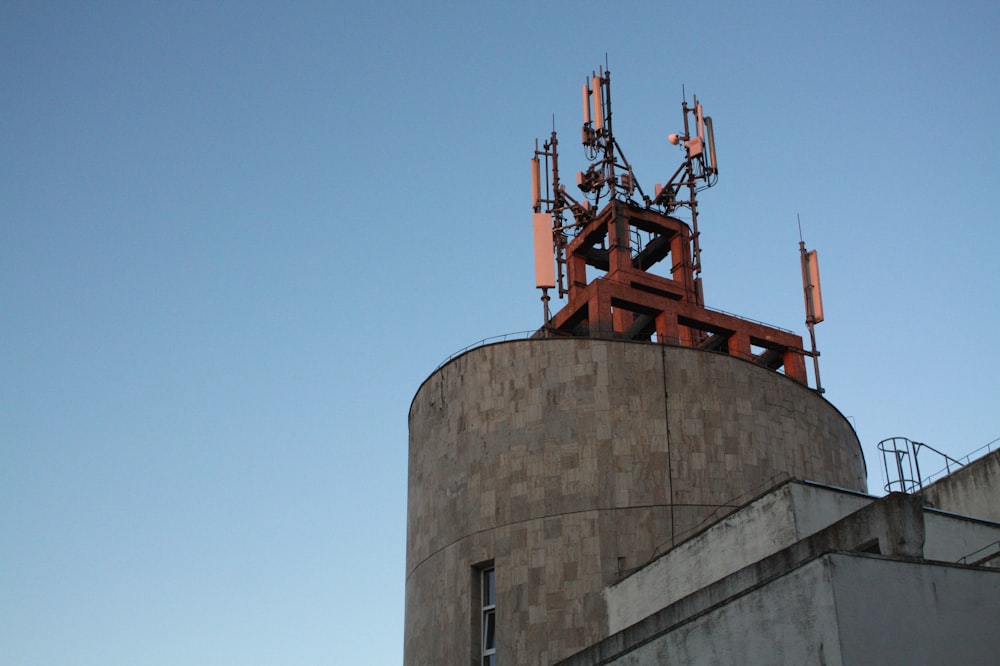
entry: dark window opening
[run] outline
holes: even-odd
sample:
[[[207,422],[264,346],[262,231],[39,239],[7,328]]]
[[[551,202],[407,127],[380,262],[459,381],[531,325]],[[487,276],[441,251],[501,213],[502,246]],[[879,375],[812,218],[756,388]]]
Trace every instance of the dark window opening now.
[[[489,568],[481,570],[481,598],[482,602],[481,611],[481,660],[482,666],[496,666],[496,604],[495,569]]]

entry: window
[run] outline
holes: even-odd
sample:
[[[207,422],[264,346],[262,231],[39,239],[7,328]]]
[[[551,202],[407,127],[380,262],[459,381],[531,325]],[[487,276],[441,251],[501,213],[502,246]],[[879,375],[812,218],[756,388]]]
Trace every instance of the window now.
[[[496,612],[495,568],[488,568],[481,571],[481,643],[481,666],[496,666]]]

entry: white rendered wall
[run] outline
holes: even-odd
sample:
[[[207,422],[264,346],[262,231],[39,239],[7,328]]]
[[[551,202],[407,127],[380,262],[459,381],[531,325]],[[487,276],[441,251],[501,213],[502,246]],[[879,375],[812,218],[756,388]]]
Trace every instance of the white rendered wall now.
[[[922,493],[929,504],[945,511],[996,522],[1000,522],[1000,450],[990,453],[923,489]]]
[[[983,556],[989,552],[996,552],[996,548],[991,549],[990,545],[1000,541],[1000,524],[971,520],[966,520],[959,517],[928,510],[924,515],[926,533],[924,549],[924,558],[954,563],[971,554],[981,550]],[[963,563],[971,563],[977,559],[973,557]]]
[[[865,664],[919,664],[923,666],[994,665],[1000,652],[1000,571],[939,565],[870,556],[832,553],[813,560],[762,587],[752,589],[606,663],[633,666],[743,664],[823,664],[829,666]]]
[[[608,608],[609,634],[617,632],[668,605],[742,568],[779,551],[808,536],[817,532],[873,501],[865,495],[792,482],[786,484],[728,516],[693,538],[681,544],[622,581],[604,590]]]

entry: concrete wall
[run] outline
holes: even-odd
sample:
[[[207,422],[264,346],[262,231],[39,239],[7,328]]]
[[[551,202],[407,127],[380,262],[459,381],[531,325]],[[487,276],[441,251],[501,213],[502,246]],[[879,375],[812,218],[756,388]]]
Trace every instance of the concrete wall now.
[[[874,501],[870,496],[812,484],[800,483],[792,483],[789,488],[792,510],[794,517],[796,538],[802,539],[814,534]]]
[[[864,491],[866,474],[857,437],[841,414],[814,392],[782,376],[733,357],[653,344],[575,338],[517,341],[479,348],[460,356],[431,375],[420,388],[411,405],[406,590],[405,655],[406,664],[475,663],[477,614],[473,608],[475,565],[489,560],[496,566],[498,657],[503,663],[550,664],[606,636],[607,620],[602,590],[667,547],[714,522],[771,485],[792,476]]]
[[[793,480],[758,498],[662,556],[623,580],[607,588],[604,593],[608,610],[609,633],[618,632],[667,606],[739,570],[814,534],[877,500],[867,496]],[[1000,541],[1000,524],[964,518],[931,509],[921,510],[924,529],[921,546],[922,557],[954,564],[972,553],[981,554],[962,563],[969,563],[994,551],[990,546]],[[850,549],[860,544],[846,543],[836,547]]]
[[[926,558],[939,557],[954,561],[964,549],[997,541],[1000,525],[925,508],[919,496],[894,493],[877,500],[818,486],[791,482],[758,499],[692,540],[703,542],[700,552],[714,563],[747,559],[731,552],[735,524],[742,532],[775,529],[787,536],[788,516],[812,513],[835,515],[841,499],[869,500],[864,505],[821,530],[677,599],[665,594],[659,609],[568,659],[561,666],[594,666],[601,664],[718,663],[990,663],[1000,639],[994,627],[1000,618],[1000,571],[936,562]],[[649,591],[622,583],[607,591],[620,597],[608,606],[649,605]],[[661,578],[697,577],[694,562],[676,561],[677,568],[661,573]],[[662,590],[661,580],[647,580],[648,588]],[[748,539],[759,551],[765,540]],[[654,564],[670,563],[670,553]],[[884,555],[855,555],[860,550]]]
[[[953,473],[924,488],[921,494],[930,505],[943,510],[967,516],[1000,522],[1000,449],[982,457]]]
[[[871,502],[868,496],[790,481],[722,519],[695,537],[686,541],[628,577],[606,589],[604,593],[607,604],[609,633],[617,632],[670,604],[740,569],[775,553],[819,531]]]
[[[928,666],[977,665],[986,666],[996,664],[1000,649],[1000,571],[944,566],[869,558],[853,558],[846,556],[832,556],[834,592],[836,600],[843,664],[920,664]]]
[[[634,666],[655,666],[675,664],[715,666],[719,664],[842,664],[835,600],[831,582],[832,571],[826,558],[821,557],[763,587],[737,597],[691,621],[680,624],[670,631],[607,663]]]
[[[780,577],[723,601],[707,612],[681,622],[661,634],[604,663],[637,666],[658,666],[662,664],[822,664],[831,666],[860,664],[993,665],[1000,650],[1000,633],[995,628],[1000,615],[1000,572],[856,555],[833,553],[814,559]],[[571,663],[598,663],[578,656]]]
[[[1000,541],[1000,524],[975,520],[969,520],[950,514],[945,514],[932,510],[927,510],[924,514],[926,532],[924,550],[925,559],[955,563],[967,558],[963,563],[971,564],[981,557],[996,551],[996,547],[990,547]],[[980,555],[966,558],[976,552]]]

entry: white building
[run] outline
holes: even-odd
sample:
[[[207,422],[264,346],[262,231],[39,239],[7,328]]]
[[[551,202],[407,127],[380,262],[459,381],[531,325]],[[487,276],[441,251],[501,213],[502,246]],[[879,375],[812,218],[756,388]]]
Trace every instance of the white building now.
[[[606,590],[609,620],[609,637],[559,663],[569,666],[672,664],[996,664],[1000,658],[1000,505],[1000,451],[995,451],[915,494],[893,493],[879,500],[863,494],[801,481],[790,481],[772,489]]]

